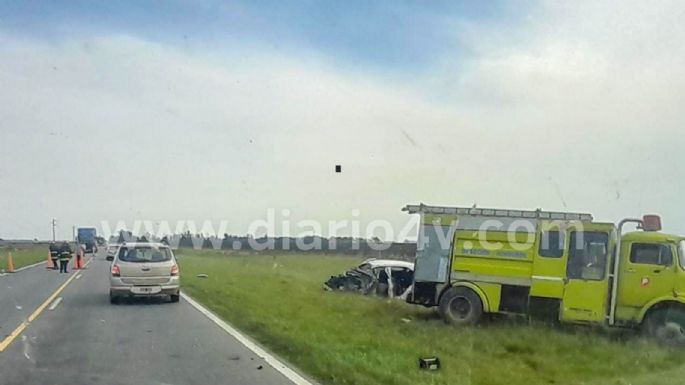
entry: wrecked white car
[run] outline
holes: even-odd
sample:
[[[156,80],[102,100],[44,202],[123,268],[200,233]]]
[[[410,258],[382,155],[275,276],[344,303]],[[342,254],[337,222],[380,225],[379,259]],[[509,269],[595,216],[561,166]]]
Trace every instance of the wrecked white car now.
[[[366,295],[375,295],[392,298],[405,299],[407,295],[411,292],[414,272],[414,263],[405,261],[384,259],[369,259],[364,261],[358,266],[344,273],[337,276],[332,276],[329,280],[324,283],[324,289],[329,290],[359,292]]]

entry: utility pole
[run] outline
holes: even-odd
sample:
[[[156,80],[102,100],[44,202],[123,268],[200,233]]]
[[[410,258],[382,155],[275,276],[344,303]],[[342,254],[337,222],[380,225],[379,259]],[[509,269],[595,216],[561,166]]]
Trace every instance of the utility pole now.
[[[56,238],[56,227],[57,221],[54,217],[51,222],[52,228],[52,241],[55,242]]]

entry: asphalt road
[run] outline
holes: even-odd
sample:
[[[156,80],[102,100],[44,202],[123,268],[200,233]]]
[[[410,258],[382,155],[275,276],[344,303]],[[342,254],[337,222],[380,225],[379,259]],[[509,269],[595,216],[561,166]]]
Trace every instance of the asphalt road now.
[[[42,385],[47,384],[247,384],[290,384],[290,381],[183,299],[175,305],[164,300],[148,299],[128,301],[118,305],[110,305],[108,294],[109,263],[99,254],[84,271],[78,272],[62,292],[54,298],[63,298],[52,311],[48,305],[0,355],[0,384]],[[48,270],[41,266],[0,277],[0,342],[13,331],[71,276]]]

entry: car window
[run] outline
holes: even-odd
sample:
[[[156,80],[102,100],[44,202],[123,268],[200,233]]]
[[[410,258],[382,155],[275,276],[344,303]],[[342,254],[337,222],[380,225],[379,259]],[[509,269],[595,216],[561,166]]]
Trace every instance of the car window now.
[[[152,262],[162,262],[171,260],[171,251],[167,248],[143,247],[137,247],[133,248],[121,247],[118,257],[120,261],[137,263]]]

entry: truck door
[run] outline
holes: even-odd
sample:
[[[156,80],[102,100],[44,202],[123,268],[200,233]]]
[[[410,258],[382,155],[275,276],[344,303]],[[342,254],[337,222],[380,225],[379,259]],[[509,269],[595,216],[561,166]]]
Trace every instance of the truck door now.
[[[598,224],[584,223],[568,229],[567,235],[569,239],[565,281],[560,317],[562,321],[604,322],[608,303],[609,281],[607,272],[609,256],[615,243],[613,225],[609,224]]]
[[[665,296],[673,296],[673,291],[676,275],[673,256],[675,253],[672,246],[668,243],[634,241],[632,242],[622,242],[622,251],[621,255],[626,256],[621,262],[619,281],[618,306],[635,308],[640,309],[653,299]]]
[[[408,302],[429,305],[437,304],[437,299],[442,287],[449,282],[450,260],[452,253],[452,245],[457,217],[450,215],[436,215],[424,214],[421,219],[414,270],[414,289]]]
[[[454,233],[454,224],[457,218],[453,216],[447,216],[425,215],[420,231],[418,240],[417,255],[415,263],[415,281],[442,283],[447,283],[449,276],[449,265],[452,248],[452,244]]]
[[[540,223],[535,247],[537,251],[534,261],[532,272],[532,283],[530,296],[535,297],[561,299],[564,291],[564,275],[566,264],[566,229],[569,225],[564,222],[557,222],[545,221]]]

